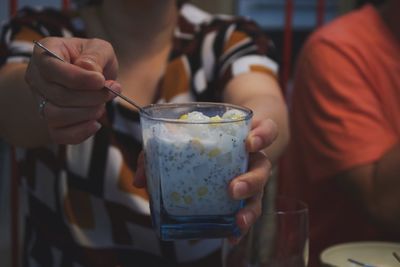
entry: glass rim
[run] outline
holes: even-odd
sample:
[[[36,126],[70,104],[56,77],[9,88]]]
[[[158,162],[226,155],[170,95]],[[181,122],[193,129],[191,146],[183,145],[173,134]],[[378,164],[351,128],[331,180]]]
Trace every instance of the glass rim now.
[[[263,212],[262,215],[275,214],[284,215],[293,214],[308,213],[309,209],[307,204],[303,201],[299,199],[285,196],[277,196],[273,199],[275,199],[275,203],[280,200],[291,201],[291,203],[295,204],[295,207],[291,206],[291,208],[288,208],[284,210],[281,208],[274,207],[273,210]]]
[[[149,120],[172,123],[183,124],[212,124],[229,123],[233,123],[237,122],[246,121],[253,117],[253,111],[249,108],[233,104],[228,103],[214,102],[185,102],[183,103],[160,103],[152,104],[142,107],[143,111],[140,111],[139,113],[141,117],[144,117]],[[164,118],[160,117],[156,117],[149,115],[148,110],[155,109],[155,108],[166,109],[176,108],[183,107],[192,107],[190,106],[205,107],[213,107],[222,106],[229,107],[233,109],[237,109],[242,111],[247,114],[242,118],[236,119],[223,119],[220,121],[187,121],[179,119]]]

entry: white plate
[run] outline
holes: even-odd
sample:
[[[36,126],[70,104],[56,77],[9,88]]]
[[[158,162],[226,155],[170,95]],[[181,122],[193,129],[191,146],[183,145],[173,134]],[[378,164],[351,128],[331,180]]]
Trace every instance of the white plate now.
[[[400,264],[393,255],[395,251],[400,257],[400,243],[378,242],[355,242],[353,243],[348,243],[336,245],[328,248],[323,251],[320,256],[320,259],[323,264],[340,267],[357,267],[361,266],[350,262],[348,259],[352,259],[371,266],[380,267],[400,267]]]

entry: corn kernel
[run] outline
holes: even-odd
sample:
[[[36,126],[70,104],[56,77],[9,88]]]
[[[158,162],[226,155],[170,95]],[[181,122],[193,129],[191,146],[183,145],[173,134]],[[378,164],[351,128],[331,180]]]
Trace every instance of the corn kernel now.
[[[188,196],[185,196],[184,199],[185,204],[191,204],[192,202],[192,197]]]
[[[197,195],[200,197],[205,196],[208,192],[208,188],[204,186],[200,187],[197,189]]]
[[[178,203],[180,200],[180,194],[177,192],[172,192],[171,195],[170,195],[173,202]]]
[[[182,115],[181,115],[179,119],[182,120],[187,120],[188,118],[188,114],[184,114]]]
[[[209,151],[208,155],[210,158],[218,156],[221,152],[222,151],[218,148],[216,148],[212,149],[211,151]]]
[[[195,139],[192,139],[191,143],[193,147],[197,149],[200,153],[201,154],[205,153],[204,152],[204,147],[200,140],[197,138],[193,138]]]

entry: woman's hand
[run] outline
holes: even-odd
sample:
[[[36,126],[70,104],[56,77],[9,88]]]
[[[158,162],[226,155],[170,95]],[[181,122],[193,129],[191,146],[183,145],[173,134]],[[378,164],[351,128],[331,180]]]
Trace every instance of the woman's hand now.
[[[261,214],[262,206],[262,200],[264,191],[264,187],[269,177],[271,171],[272,165],[264,151],[267,147],[271,145],[277,137],[278,132],[276,123],[270,119],[264,120],[253,120],[252,127],[246,142],[248,152],[250,153],[248,172],[233,179],[229,186],[229,193],[233,199],[242,200],[246,200],[246,205],[236,214],[236,222],[241,231],[241,235],[243,237]],[[229,239],[233,243],[238,242],[240,238],[235,238],[233,237]]]
[[[97,39],[64,38],[51,37],[40,40],[43,45],[64,59],[67,63],[61,61],[49,55],[39,47],[35,47],[24,78],[41,104],[41,116],[46,120],[50,137],[53,142],[60,144],[78,144],[99,130],[101,126],[97,121],[105,111],[105,103],[115,97],[112,93],[102,88],[106,85],[119,92],[121,91],[120,85],[113,81],[116,77],[118,69],[118,65],[115,54],[111,45],[105,41]]]

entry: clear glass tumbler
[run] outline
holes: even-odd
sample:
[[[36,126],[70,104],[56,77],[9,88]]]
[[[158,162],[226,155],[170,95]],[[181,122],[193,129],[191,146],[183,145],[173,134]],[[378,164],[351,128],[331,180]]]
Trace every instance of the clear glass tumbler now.
[[[222,103],[196,103],[166,104],[155,104],[144,107],[144,111],[140,115],[146,166],[147,185],[150,196],[150,205],[153,224],[161,240],[213,238],[217,238],[241,234],[235,223],[235,213],[243,206],[243,202],[231,199],[228,194],[228,184],[235,177],[245,172],[248,165],[248,154],[245,148],[245,141],[249,131],[252,115],[252,111],[246,108]]]
[[[308,263],[309,230],[308,219],[308,209],[306,204],[298,200],[282,196],[271,199],[265,206],[263,213],[247,235],[236,246],[231,246],[228,242],[224,242],[223,249],[223,267],[306,267]]]

